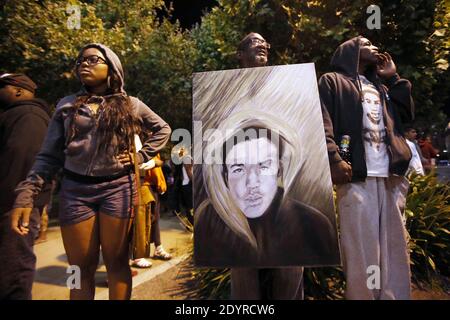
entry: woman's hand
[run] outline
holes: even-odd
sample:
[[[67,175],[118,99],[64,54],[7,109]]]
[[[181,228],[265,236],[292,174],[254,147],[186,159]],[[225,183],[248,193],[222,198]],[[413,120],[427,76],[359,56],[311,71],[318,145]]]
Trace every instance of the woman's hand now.
[[[127,152],[127,153],[118,154],[117,159],[123,166],[132,166],[134,163],[134,157],[132,153]]]
[[[29,223],[30,217],[32,210],[32,208],[15,208],[12,210],[11,219],[11,226],[12,230],[20,235],[24,236],[28,234],[29,232]]]

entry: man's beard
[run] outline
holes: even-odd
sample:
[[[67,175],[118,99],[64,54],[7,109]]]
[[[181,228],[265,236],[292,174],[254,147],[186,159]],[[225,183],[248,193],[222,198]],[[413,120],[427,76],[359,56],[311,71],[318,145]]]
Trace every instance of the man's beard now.
[[[267,63],[267,56],[261,55],[256,55],[254,58],[255,64],[259,66],[265,66]]]

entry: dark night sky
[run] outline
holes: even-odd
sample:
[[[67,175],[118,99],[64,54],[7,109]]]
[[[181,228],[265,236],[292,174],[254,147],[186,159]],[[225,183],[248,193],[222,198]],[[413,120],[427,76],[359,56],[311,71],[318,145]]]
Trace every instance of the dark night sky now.
[[[207,10],[209,11],[213,6],[217,4],[217,1],[213,0],[164,0],[167,5],[172,2],[174,9],[173,15],[174,19],[179,19],[180,23],[183,28],[189,28],[195,24],[200,22],[203,11]]]

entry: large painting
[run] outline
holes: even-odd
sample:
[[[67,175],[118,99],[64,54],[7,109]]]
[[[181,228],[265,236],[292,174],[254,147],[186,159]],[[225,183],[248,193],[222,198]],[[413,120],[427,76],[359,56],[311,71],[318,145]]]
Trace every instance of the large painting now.
[[[339,265],[340,259],[331,181],[314,64],[303,64],[196,73],[193,78],[194,162],[194,256],[197,265],[213,267],[266,267]]]

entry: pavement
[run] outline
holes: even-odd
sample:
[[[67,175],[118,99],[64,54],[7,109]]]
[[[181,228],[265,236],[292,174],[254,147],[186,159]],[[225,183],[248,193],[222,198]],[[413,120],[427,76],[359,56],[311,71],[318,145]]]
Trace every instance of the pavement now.
[[[35,253],[37,257],[36,274],[32,290],[33,300],[69,300],[69,290],[66,283],[71,274],[66,272],[68,265],[59,226],[48,228],[47,241],[35,245]],[[183,261],[186,257],[192,241],[192,234],[186,231],[177,218],[167,214],[161,216],[160,225],[162,242],[165,250],[172,254],[173,258],[168,261],[164,261],[155,259],[151,259],[153,266],[147,269],[133,269],[138,271],[138,275],[133,278],[133,296],[136,288],[158,278],[161,274],[165,274]],[[101,258],[96,275],[96,300],[104,300],[108,299],[108,290],[106,280],[106,269]],[[158,294],[158,290],[152,288],[152,295],[154,299],[171,299],[164,293]],[[138,297],[143,297],[142,292]],[[154,249],[152,245],[152,254]]]
[[[166,261],[151,259],[153,266],[147,269],[133,269],[138,271],[138,275],[133,278],[132,300],[175,300],[196,299],[191,290],[192,279],[189,273],[189,268],[185,268],[187,253],[192,243],[192,234],[187,232],[176,217],[163,215],[160,222],[162,239],[165,249],[173,255],[172,260]],[[66,273],[68,265],[62,241],[59,227],[55,226],[48,229],[48,241],[35,245],[35,252],[37,256],[37,269],[32,293],[34,300],[69,300],[69,292],[66,283],[70,274]],[[450,294],[436,289],[428,288],[419,288],[413,285],[412,300],[450,300]],[[106,280],[106,270],[101,260],[96,275],[96,300],[108,300],[108,290]]]
[[[131,300],[193,300],[198,299],[192,287],[195,285],[189,272],[190,269],[186,261],[181,261],[172,267],[163,272],[156,275],[149,280],[144,282],[133,288]]]

